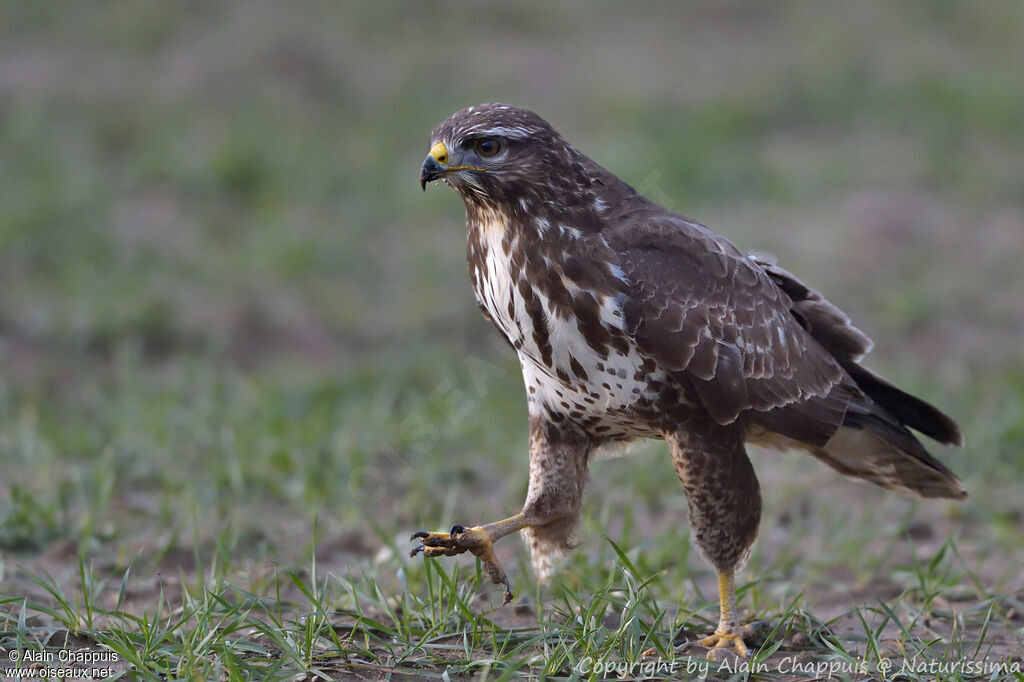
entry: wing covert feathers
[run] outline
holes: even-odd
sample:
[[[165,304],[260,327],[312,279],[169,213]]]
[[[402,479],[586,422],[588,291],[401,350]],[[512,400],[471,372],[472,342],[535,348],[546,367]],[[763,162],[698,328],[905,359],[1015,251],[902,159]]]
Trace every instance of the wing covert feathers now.
[[[854,326],[849,318],[844,312],[824,298],[820,293],[806,286],[787,271],[758,255],[753,255],[752,259],[761,266],[777,286],[788,295],[792,302],[790,310],[800,323],[814,338],[821,345],[840,361],[858,361],[872,349],[873,344],[870,338]]]
[[[712,417],[720,424],[730,424],[747,411],[763,412],[828,396],[846,377],[837,360],[806,332],[790,311],[790,299],[759,265],[736,250],[730,243],[697,224],[666,212],[646,216],[639,230],[635,222],[639,216],[630,214],[631,225],[608,233],[609,246],[618,253],[620,267],[632,286],[623,308],[627,327],[637,344],[657,360],[660,366],[689,381]]]

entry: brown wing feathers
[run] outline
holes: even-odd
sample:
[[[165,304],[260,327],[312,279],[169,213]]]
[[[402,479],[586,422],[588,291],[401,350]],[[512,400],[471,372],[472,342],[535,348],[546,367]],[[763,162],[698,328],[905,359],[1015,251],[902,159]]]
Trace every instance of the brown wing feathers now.
[[[837,361],[796,324],[789,310],[789,300],[761,268],[701,226],[664,212],[646,217],[643,232],[632,227],[637,216],[631,215],[630,228],[608,234],[609,244],[619,255],[619,263],[627,279],[635,284],[623,310],[628,327],[640,347],[657,358],[658,364],[692,385],[708,412],[721,424],[731,423],[743,412],[768,414],[774,411],[778,420],[791,423],[778,426],[792,433],[803,432],[817,445],[841,425],[843,407],[819,404],[807,405],[811,413],[817,407],[826,424],[808,424],[798,410],[778,411],[785,407],[825,400],[845,378]],[[658,249],[647,246],[652,237]]]
[[[924,449],[907,427],[911,427],[946,444],[963,442],[955,423],[931,405],[900,390],[856,362],[872,348],[871,340],[853,325],[845,313],[783,269],[758,256],[749,259],[699,225],[665,212],[644,217],[646,230],[637,231],[634,213],[629,230],[609,233],[627,279],[636,284],[624,308],[627,325],[639,346],[691,387],[709,414],[720,424],[733,423],[742,413],[747,423],[806,445],[813,454],[838,470],[891,489],[920,495],[958,498],[967,495],[954,475]]]

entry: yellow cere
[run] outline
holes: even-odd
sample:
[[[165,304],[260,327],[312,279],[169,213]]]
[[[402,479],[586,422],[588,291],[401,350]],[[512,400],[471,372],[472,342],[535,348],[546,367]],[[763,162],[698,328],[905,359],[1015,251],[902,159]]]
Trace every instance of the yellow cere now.
[[[448,151],[446,145],[442,142],[438,142],[429,150],[429,156],[433,157],[439,164],[444,165],[447,163],[448,157]]]

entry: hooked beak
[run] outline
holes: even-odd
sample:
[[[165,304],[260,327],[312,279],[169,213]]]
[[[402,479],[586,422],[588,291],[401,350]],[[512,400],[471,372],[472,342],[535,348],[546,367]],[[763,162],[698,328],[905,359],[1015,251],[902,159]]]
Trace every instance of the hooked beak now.
[[[448,150],[444,142],[437,142],[430,150],[422,165],[419,178],[421,187],[424,191],[427,183],[436,180],[454,172],[467,170],[478,171],[486,171],[484,167],[467,165],[449,165],[449,155]]]
[[[433,146],[422,164],[419,178],[421,187],[424,191],[427,183],[442,177],[450,170],[446,165],[448,158],[448,154],[446,146],[443,142],[438,142]]]

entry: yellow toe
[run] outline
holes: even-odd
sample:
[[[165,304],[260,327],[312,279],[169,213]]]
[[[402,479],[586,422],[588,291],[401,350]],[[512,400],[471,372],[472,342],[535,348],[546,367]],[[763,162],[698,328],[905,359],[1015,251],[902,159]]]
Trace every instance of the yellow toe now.
[[[712,650],[727,648],[733,651],[735,654],[744,659],[749,657],[749,651],[743,640],[742,636],[738,633],[730,631],[721,631],[717,630],[713,634],[698,641],[698,644]]]

